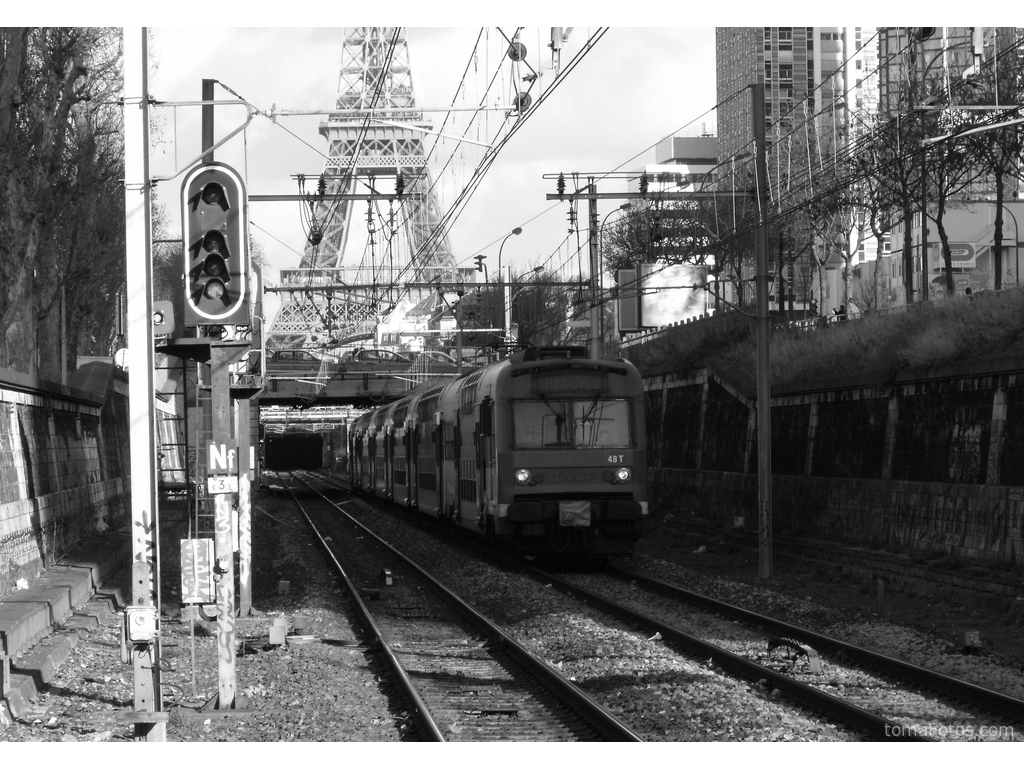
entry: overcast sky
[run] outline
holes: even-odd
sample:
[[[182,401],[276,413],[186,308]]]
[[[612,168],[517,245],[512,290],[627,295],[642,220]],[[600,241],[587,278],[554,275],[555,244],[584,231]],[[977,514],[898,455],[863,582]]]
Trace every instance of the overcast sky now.
[[[576,237],[560,248],[568,233],[568,205],[547,200],[555,185],[543,175],[633,170],[654,161],[653,145],[666,136],[715,130],[714,28],[611,28],[505,146],[449,233],[455,260],[469,266],[477,254],[486,254],[489,269],[495,270],[500,242],[514,227],[523,227],[522,235],[508,239],[502,253],[503,262],[518,272],[543,264],[551,268],[576,252]],[[150,54],[156,65],[150,79],[151,97],[162,102],[199,100],[202,78],[215,79],[263,111],[332,109],[337,98],[343,42],[343,28],[216,28],[217,45],[206,45],[211,29],[154,26]],[[216,158],[242,172],[250,194],[296,193],[295,174],[319,175],[328,146],[317,130],[321,117],[280,117],[277,123],[258,115],[245,131],[217,150]],[[492,41],[463,78],[481,27],[409,27],[408,50],[417,105],[426,109],[464,103],[475,104],[505,42],[493,27],[488,30]],[[179,175],[200,152],[200,111],[198,107],[155,108],[151,174],[177,178],[157,186],[158,202],[165,206],[169,227],[175,235],[180,232]],[[253,203],[250,208],[251,232],[264,246],[268,266],[267,283],[277,283],[276,270],[298,266],[304,240],[300,209],[297,203]],[[526,27],[521,35],[530,65],[540,72],[544,90],[554,81],[548,27]],[[481,156],[480,148],[464,144],[457,161],[442,176],[440,208],[447,210]],[[563,70],[598,28],[575,27],[560,53]],[[241,106],[217,109],[216,136],[222,137],[243,123],[247,115]],[[497,105],[513,89],[506,66],[505,85],[490,101]],[[601,219],[619,206],[611,200],[598,202]],[[488,113],[490,138],[501,119],[501,111]],[[626,191],[625,182],[608,181],[600,191]],[[439,128],[444,115],[430,112],[426,118]],[[234,98],[218,85],[217,99]]]

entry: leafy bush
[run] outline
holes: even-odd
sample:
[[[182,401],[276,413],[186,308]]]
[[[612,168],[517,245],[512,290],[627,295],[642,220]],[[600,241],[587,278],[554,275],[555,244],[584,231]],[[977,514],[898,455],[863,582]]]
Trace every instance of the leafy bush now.
[[[888,381],[901,371],[921,371],[960,362],[1024,353],[1024,289],[1015,287],[996,292],[992,291],[912,305],[899,311],[868,315],[811,329],[775,325],[771,330],[769,348],[769,374],[773,386],[814,386],[830,380]],[[757,353],[753,319],[732,311],[727,317],[717,316],[681,326],[629,355],[645,374],[708,367],[728,377],[743,389],[753,390],[756,386]]]

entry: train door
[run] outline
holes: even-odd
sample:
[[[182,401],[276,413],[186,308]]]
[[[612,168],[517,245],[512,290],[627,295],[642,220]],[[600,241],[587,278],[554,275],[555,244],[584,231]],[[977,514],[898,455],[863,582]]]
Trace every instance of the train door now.
[[[457,471],[453,465],[455,446],[455,435],[454,422],[445,420],[443,414],[439,414],[439,426],[437,431],[438,445],[438,453],[437,457],[439,497],[438,502],[438,515],[449,516],[453,515],[457,501]]]
[[[384,427],[384,457],[383,470],[381,480],[381,495],[389,499],[393,498],[393,488],[395,448],[395,437],[393,428],[390,424]]]
[[[419,428],[414,417],[407,424],[403,438],[403,444],[406,468],[405,504],[415,509],[417,502],[418,453],[417,437]]]
[[[366,483],[363,487],[369,492],[374,492],[375,488],[375,481],[377,458],[378,439],[376,434],[371,425],[368,430],[365,437],[367,449],[366,456]]]
[[[448,438],[445,484],[445,505],[451,521],[457,522],[461,515],[461,486],[462,474],[460,465],[461,461],[461,415],[456,409],[453,420],[448,424],[447,434]]]
[[[477,493],[477,502],[479,507],[478,526],[484,529],[487,510],[494,508],[497,502],[496,491],[496,468],[495,453],[494,400],[489,396],[485,396],[480,404],[477,432],[477,475],[479,482]]]

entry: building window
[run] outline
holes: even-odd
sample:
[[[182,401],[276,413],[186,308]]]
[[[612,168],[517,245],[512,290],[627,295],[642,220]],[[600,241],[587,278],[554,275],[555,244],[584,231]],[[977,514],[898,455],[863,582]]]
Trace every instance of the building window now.
[[[779,28],[779,50],[792,50],[792,28]]]
[[[764,71],[765,81],[769,83],[772,79],[772,63],[769,61],[765,61],[764,66]]]
[[[779,63],[779,82],[792,81],[793,77],[793,68],[792,64]]]

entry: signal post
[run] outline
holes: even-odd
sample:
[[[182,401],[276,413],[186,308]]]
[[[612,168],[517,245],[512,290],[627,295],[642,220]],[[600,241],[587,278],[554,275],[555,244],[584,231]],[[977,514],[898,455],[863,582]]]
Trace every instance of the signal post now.
[[[172,339],[158,350],[179,357],[209,364],[211,373],[212,441],[208,446],[207,494],[214,498],[214,525],[215,529],[213,574],[217,611],[218,637],[218,694],[206,707],[220,710],[240,708],[236,696],[235,661],[235,580],[232,499],[240,490],[239,471],[248,468],[248,461],[240,463],[239,456],[249,452],[248,429],[233,436],[232,398],[248,400],[260,390],[259,382],[247,382],[249,386],[232,386],[230,367],[248,354],[251,342],[220,340],[223,325],[250,325],[250,306],[247,199],[242,179],[232,167],[211,161],[195,166],[186,174],[181,188],[185,305],[184,324],[206,329],[206,336]],[[242,501],[249,503],[248,492]]]

